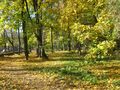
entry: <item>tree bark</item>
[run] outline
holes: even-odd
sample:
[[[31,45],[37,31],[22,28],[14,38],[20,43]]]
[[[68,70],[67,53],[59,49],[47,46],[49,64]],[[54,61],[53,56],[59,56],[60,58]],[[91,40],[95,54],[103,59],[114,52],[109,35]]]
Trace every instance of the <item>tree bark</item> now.
[[[67,27],[68,31],[68,50],[71,51],[71,31],[69,27],[69,20],[68,23],[68,29]]]
[[[12,50],[14,53],[14,39],[13,30],[11,30],[11,37],[12,41],[11,39],[12,45]]]
[[[36,20],[36,23],[38,26],[36,35],[39,46],[38,44],[39,48],[38,46],[38,53],[41,58],[43,58],[48,59],[48,58],[45,52],[43,42],[43,26],[41,22],[40,24],[39,16],[42,21],[42,12],[41,10],[41,15],[39,15],[38,11],[39,7],[38,4],[38,0],[33,0],[34,11],[36,12],[35,16]],[[41,2],[42,4],[42,1]]]
[[[6,30],[3,32],[5,32],[5,36],[7,40],[8,40],[12,47],[12,50],[14,48],[14,44],[12,40],[11,41],[12,35],[10,38],[8,35]],[[9,50],[9,45],[8,47],[8,52]],[[7,49],[7,46],[6,47]]]
[[[20,35],[20,29],[18,27],[18,51],[20,55],[21,49],[21,41],[20,38],[21,40]]]
[[[51,51],[53,54],[54,50],[54,45],[53,42],[54,44],[53,39],[53,28],[51,26]]]
[[[4,47],[5,53],[7,49],[6,42],[6,31],[4,29],[4,36],[3,34],[4,38]]]
[[[28,48],[28,43],[27,32],[25,26],[26,28],[26,22],[24,16],[25,12],[24,11],[24,0],[22,0],[22,10],[21,15],[22,13],[21,17],[22,15],[22,23],[23,35],[24,48],[24,51],[25,55],[27,61],[28,59],[29,54],[28,56],[29,53]]]

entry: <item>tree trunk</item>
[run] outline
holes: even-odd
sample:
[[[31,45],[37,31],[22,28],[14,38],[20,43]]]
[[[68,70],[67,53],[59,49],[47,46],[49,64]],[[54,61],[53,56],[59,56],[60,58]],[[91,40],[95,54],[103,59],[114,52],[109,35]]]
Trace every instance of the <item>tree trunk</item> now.
[[[12,43],[12,50],[14,53],[14,39],[13,30],[11,30],[11,37],[12,41],[11,39]]]
[[[53,28],[51,26],[51,52],[53,53],[54,52],[54,48],[53,39],[53,29],[52,31]]]
[[[20,34],[20,29],[18,27],[18,51],[20,55],[21,49],[21,45]]]
[[[38,4],[38,0],[33,0],[34,11],[37,13],[35,14],[36,20],[36,24],[37,24],[39,28],[37,28],[37,34],[36,35],[39,46],[38,51],[39,56],[42,58],[48,59],[48,58],[45,52],[43,42],[43,26],[40,22],[39,17],[41,17],[40,19],[42,20],[42,10],[40,15],[39,16],[38,9],[39,9]],[[41,2],[42,2],[42,1],[41,0]]]
[[[6,30],[3,32],[5,32],[5,36],[7,39],[5,40],[8,40],[12,47],[11,51],[15,52],[14,51],[14,44],[13,37],[12,33],[10,38],[9,35],[8,35]],[[7,44],[6,48],[9,52],[9,46]],[[12,37],[12,41],[11,39]],[[7,48],[8,46],[8,50]]]
[[[69,21],[68,23],[68,50],[71,51],[71,31],[69,27]]]
[[[4,47],[5,53],[7,49],[6,40],[6,31],[4,29]]]
[[[22,0],[22,23],[23,35],[24,48],[24,52],[25,54],[26,60],[28,60],[28,53],[29,55],[28,48],[28,43],[27,32],[25,26],[26,28],[26,24],[24,16],[25,12],[24,11],[24,0]]]

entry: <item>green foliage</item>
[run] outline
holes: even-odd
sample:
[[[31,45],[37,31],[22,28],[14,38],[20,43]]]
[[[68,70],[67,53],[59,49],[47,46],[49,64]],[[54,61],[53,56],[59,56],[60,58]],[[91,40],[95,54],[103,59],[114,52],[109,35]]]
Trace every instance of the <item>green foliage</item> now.
[[[93,76],[91,72],[82,70],[82,69],[76,66],[75,67],[71,66],[69,65],[71,64],[67,64],[70,66],[66,66],[66,67],[61,69],[60,72],[61,70],[62,75],[69,75],[73,78],[79,80],[86,81],[93,84],[97,84],[97,77],[94,76],[94,74]]]
[[[106,0],[104,0],[96,2],[93,0],[90,1],[82,2],[83,4],[87,5],[87,3],[94,3],[94,7],[93,7],[90,5],[84,7],[86,8],[84,12],[84,8],[82,13],[81,11],[81,14],[77,16],[78,20],[72,22],[74,23],[71,26],[73,36],[82,44],[85,49],[83,51],[87,52],[86,53],[85,59],[91,59],[93,60],[105,58],[112,55],[113,51],[113,50],[116,46],[116,36],[119,36],[116,34],[118,34],[115,29],[114,16],[116,15],[111,15],[111,12],[107,10],[108,8],[108,6],[105,6],[109,4],[112,5],[112,3]],[[76,9],[76,10],[80,11],[77,9]],[[79,3],[78,6],[79,8]],[[95,10],[94,8],[95,6]]]
[[[28,42],[30,46],[37,46],[37,41],[34,35],[33,35],[30,37],[29,38]]]
[[[0,45],[1,47],[4,43],[4,40],[1,36],[0,38]]]
[[[117,80],[113,82],[114,85],[119,86],[120,86],[120,80]]]
[[[81,47],[81,51],[85,52],[85,58],[88,59],[96,59],[105,58],[113,53],[113,49],[117,46],[119,46],[118,43],[120,38],[120,34],[119,21],[120,21],[119,14],[119,9],[120,9],[119,5],[120,1],[118,0],[46,0],[42,2],[42,1],[38,0],[38,6],[39,6],[35,12],[33,2],[32,0],[27,0],[27,5],[25,2],[23,10],[25,12],[23,18],[26,22],[26,29],[29,41],[28,41],[30,46],[30,44],[36,46],[37,46],[37,42],[35,33],[39,30],[43,30],[44,37],[43,43],[47,49],[51,49],[51,43],[55,44],[53,45],[57,50],[61,50],[63,49],[67,50],[68,46],[68,42],[69,42],[71,38],[71,46],[74,50],[75,45],[79,42],[82,46]],[[0,22],[0,26],[1,32],[5,29],[8,31],[12,29],[16,30],[21,27],[21,23],[22,19],[21,17],[22,5],[21,0],[2,0],[4,1],[0,1],[0,17],[1,15]],[[38,23],[36,20],[36,14],[38,14]],[[53,33],[53,35],[51,35],[51,34],[51,29]],[[4,41],[0,40],[1,44]],[[51,39],[53,36],[53,42]],[[68,37],[69,33],[71,35]],[[28,8],[26,7],[28,4]]]
[[[90,50],[89,48],[88,53],[85,58],[88,59],[93,59],[91,60],[98,59],[103,59],[108,57],[112,55],[114,47],[115,47],[115,42],[113,41],[105,41],[101,42],[95,46],[94,47],[90,47]]]

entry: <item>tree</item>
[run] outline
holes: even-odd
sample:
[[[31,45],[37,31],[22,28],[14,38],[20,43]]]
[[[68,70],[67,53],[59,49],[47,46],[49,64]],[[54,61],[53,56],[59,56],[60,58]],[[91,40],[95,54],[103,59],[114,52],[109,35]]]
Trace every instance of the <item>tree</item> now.
[[[23,46],[20,40],[23,34],[24,49],[25,53],[26,59],[28,59],[28,49],[32,47],[37,48],[38,56],[42,58],[48,59],[48,57],[45,51],[50,50],[51,48],[51,52],[55,51],[56,50],[66,50],[71,51],[78,49],[79,52],[84,53],[86,59],[95,59],[106,58],[106,57],[111,55],[114,50],[119,48],[119,39],[120,41],[119,34],[119,23],[118,25],[119,19],[119,0],[65,0],[15,0],[17,1],[11,0],[0,1],[0,16],[1,14],[0,23],[0,28],[3,27],[1,32],[3,33],[5,29],[6,33],[4,35],[4,45],[7,49],[7,46],[12,46],[14,50],[16,45],[15,38],[13,38],[13,34],[18,31],[18,36],[19,52],[20,54],[20,48]],[[22,26],[23,31],[22,33],[21,28]],[[106,45],[107,43],[108,47]]]
[[[27,61],[28,59],[28,53],[29,55],[28,46],[28,41],[27,34],[26,27],[25,14],[26,14],[24,10],[24,5],[25,1],[23,0],[21,1],[22,5],[22,9],[21,14],[22,22],[23,36],[24,46],[24,50],[26,58]]]

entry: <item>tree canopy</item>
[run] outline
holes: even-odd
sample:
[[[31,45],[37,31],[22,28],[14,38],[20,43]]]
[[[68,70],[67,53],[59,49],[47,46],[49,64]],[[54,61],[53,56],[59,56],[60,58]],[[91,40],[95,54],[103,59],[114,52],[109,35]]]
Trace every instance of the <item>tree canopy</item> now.
[[[1,32],[0,39],[0,45],[4,47],[9,46],[11,46],[10,45],[14,47],[18,45],[19,45],[19,48],[24,48],[26,59],[28,59],[29,53],[29,48],[35,49],[36,47],[37,51],[37,55],[43,58],[48,58],[45,51],[49,51],[51,49],[52,52],[56,50],[65,50],[74,51],[78,50],[80,53],[84,54],[86,59],[98,59],[105,58],[109,56],[111,56],[114,51],[119,49],[120,45],[119,41],[120,41],[119,33],[120,27],[119,29],[120,19],[119,14],[120,14],[119,10],[120,8],[119,3],[120,5],[120,0],[4,0],[0,1],[0,34]],[[23,44],[20,43],[23,42]]]

